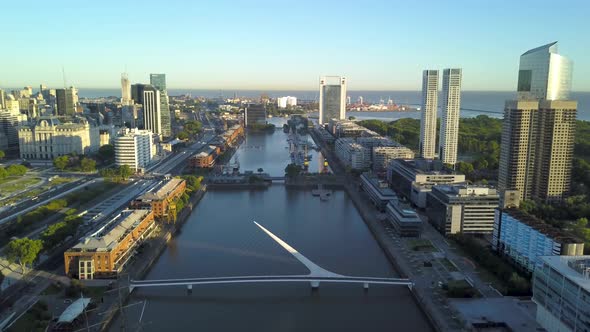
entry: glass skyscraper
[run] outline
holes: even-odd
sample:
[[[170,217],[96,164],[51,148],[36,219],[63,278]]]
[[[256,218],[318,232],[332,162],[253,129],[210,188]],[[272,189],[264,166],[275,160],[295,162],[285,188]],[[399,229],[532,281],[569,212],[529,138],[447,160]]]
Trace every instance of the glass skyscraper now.
[[[530,50],[521,55],[517,88],[518,92],[518,99],[523,100],[568,100],[571,87],[573,63],[569,59],[557,53],[558,49],[557,41]]]
[[[166,78],[165,74],[150,74],[150,84],[160,92],[161,131],[162,136],[166,137],[170,137],[172,135],[171,126],[171,115],[169,107],[169,101],[167,93],[166,82]]]

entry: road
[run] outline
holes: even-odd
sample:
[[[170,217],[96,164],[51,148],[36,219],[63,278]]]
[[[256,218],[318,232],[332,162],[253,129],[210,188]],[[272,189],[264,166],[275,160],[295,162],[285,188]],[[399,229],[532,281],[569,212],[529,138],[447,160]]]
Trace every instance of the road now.
[[[85,178],[58,189],[49,191],[39,196],[31,201],[38,202],[31,205],[31,202],[24,202],[17,205],[11,210],[4,213],[9,215],[1,219],[0,220],[0,226],[26,213],[35,209],[40,206],[47,204],[54,200],[81,189],[86,186],[95,183],[103,181],[103,178]],[[70,185],[74,185],[73,189]]]

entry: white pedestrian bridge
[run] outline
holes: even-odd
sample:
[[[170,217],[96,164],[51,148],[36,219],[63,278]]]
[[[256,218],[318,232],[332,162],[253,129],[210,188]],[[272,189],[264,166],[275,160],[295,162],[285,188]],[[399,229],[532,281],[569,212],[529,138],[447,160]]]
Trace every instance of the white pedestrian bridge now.
[[[317,265],[281,239],[255,221],[253,222],[263,231],[309,269],[309,274],[305,275],[271,275],[249,276],[214,277],[196,278],[174,279],[144,280],[130,280],[129,285],[130,293],[136,288],[147,287],[184,286],[190,291],[194,285],[221,284],[258,283],[287,282],[302,282],[309,283],[313,289],[319,288],[320,282],[333,283],[349,283],[362,284],[366,290],[370,284],[405,286],[412,288],[413,284],[409,279],[403,278],[368,277],[348,276],[335,273],[327,270]]]

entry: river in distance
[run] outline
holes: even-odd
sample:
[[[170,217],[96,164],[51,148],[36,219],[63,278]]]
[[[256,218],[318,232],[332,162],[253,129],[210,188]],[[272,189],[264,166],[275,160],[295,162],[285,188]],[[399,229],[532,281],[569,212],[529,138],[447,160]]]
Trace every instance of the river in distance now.
[[[307,274],[307,269],[253,223],[257,221],[316,263],[329,270],[346,275],[396,277],[396,273],[364,223],[352,202],[344,191],[335,191],[330,200],[322,201],[305,190],[286,190],[282,184],[276,184],[265,190],[255,191],[239,190],[210,191],[204,197],[192,214],[179,235],[172,240],[145,279],[185,278],[196,277]],[[194,286],[191,295],[182,287],[136,289],[129,303],[147,300],[142,325],[142,331],[424,331],[432,331],[429,323],[413,299],[408,289],[402,286],[372,286],[366,293],[360,285],[334,284],[321,284],[318,292],[312,292],[308,283],[272,283],[268,284],[247,284]],[[272,134],[248,134],[243,146],[237,153],[241,168],[253,170],[260,168],[273,175],[281,175],[289,159],[285,133],[278,129]],[[126,310],[127,328],[136,328],[142,305],[135,305]],[[118,331],[121,323],[120,316],[111,327],[111,331]],[[283,120],[271,119],[279,127]]]
[[[505,101],[515,99],[516,92],[504,91],[461,91],[461,117],[473,117],[479,115],[485,115],[502,119]],[[318,91],[292,90],[279,91],[249,90],[206,90],[184,89],[168,89],[168,95],[173,96],[189,94],[194,97],[200,96],[208,98],[229,98],[234,96],[250,98],[255,98],[265,94],[273,98],[284,96],[294,96],[301,100],[319,100]],[[348,91],[347,95],[355,102],[362,96],[367,103],[377,103],[382,100],[386,102],[390,98],[397,104],[420,106],[421,102],[421,91]],[[406,117],[419,118],[420,112],[363,112],[359,114],[355,112],[349,112],[348,116],[355,116],[361,119],[378,119],[389,121]],[[581,120],[590,121],[590,92],[574,92],[570,94],[570,99],[578,101],[578,111],[577,118]],[[114,96],[121,97],[121,89],[97,89],[79,88],[79,96],[90,98]],[[442,103],[442,94],[439,94],[439,108]]]

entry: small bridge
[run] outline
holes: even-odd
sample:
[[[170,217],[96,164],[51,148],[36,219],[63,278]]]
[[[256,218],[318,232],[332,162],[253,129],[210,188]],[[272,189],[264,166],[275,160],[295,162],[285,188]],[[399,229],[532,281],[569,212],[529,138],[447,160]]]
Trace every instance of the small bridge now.
[[[391,285],[413,287],[413,283],[409,279],[401,278],[369,277],[362,277],[341,275],[325,269],[317,265],[281,239],[259,224],[254,221],[257,226],[279,244],[300,262],[306,266],[310,272],[306,275],[277,275],[255,276],[212,277],[200,278],[174,279],[144,280],[130,280],[129,287],[131,293],[135,288],[146,287],[185,286],[191,292],[193,285],[222,284],[255,283],[286,282],[303,282],[310,283],[313,290],[319,288],[320,282],[335,283],[349,283],[362,284],[366,290],[372,284]]]

